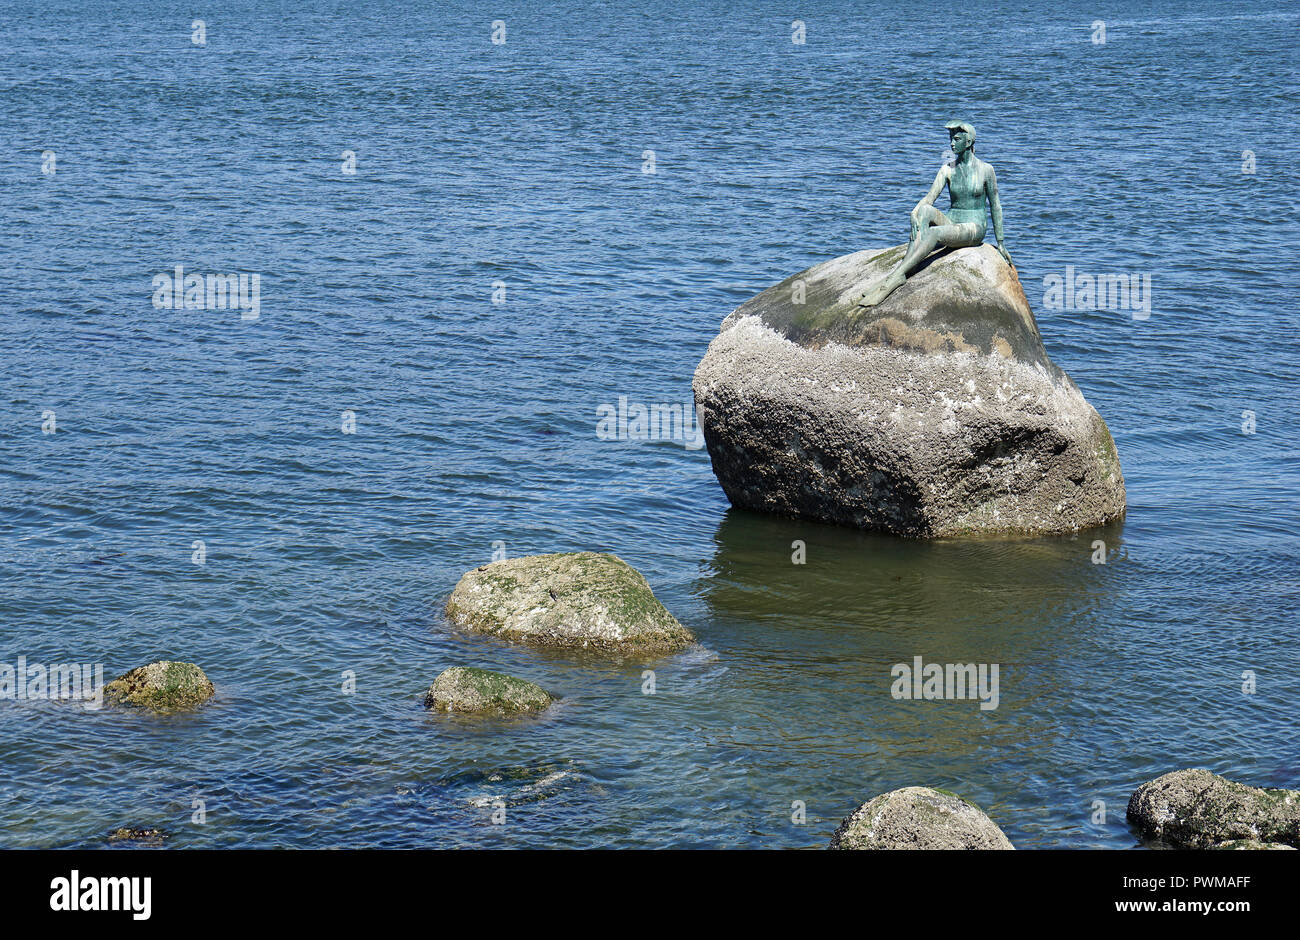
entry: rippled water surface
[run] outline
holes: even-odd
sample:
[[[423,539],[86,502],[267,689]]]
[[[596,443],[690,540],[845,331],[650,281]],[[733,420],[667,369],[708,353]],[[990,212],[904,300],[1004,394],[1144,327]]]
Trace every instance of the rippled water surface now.
[[[1122,807],[1137,783],[1181,766],[1204,766],[1254,784],[1300,786],[1296,699],[1300,698],[1297,403],[1296,4],[1100,4],[1085,17],[1046,3],[800,5],[808,42],[791,42],[791,12],[768,5],[707,3],[289,4],[268,0],[181,10],[166,3],[12,3],[0,8],[0,315],[0,662],[102,662],[111,675],[159,657],[199,661],[218,686],[215,701],[192,715],[158,718],[35,701],[0,701],[0,846],[96,846],[117,825],[160,827],[172,846],[819,846],[861,800],[918,783],[955,790],[984,807],[1019,847],[1135,846]],[[596,439],[596,409],[604,402],[689,402],[692,373],[724,315],[751,294],[826,257],[898,242],[944,151],[943,122],[956,114],[978,127],[980,155],[998,168],[1009,241],[1050,351],[1111,425],[1128,482],[1129,518],[1101,532],[1038,540],[918,543],[731,511],[701,449]],[[573,549],[612,550],[640,569],[701,645],[650,664],[557,655],[456,635],[441,614],[446,593],[500,541],[510,555]],[[532,677],[564,699],[543,717],[511,722],[436,719],[421,708],[424,687],[455,662]],[[913,658],[1001,664],[1001,706],[892,700],[889,668]],[[1043,309],[1042,278],[1066,269],[1151,274],[1152,315]],[[154,308],[151,278],[180,264],[197,273],[260,272],[261,314]],[[193,16],[205,16],[206,46],[190,41]],[[1096,538],[1109,543],[1110,564],[1090,563]],[[806,541],[807,564],[791,564],[792,541]],[[496,18],[508,24],[504,46],[489,41]]]

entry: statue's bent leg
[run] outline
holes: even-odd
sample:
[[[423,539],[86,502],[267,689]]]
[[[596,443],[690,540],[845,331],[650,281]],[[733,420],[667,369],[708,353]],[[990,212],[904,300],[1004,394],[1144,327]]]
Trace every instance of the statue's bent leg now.
[[[916,231],[903,258],[884,279],[878,282],[857,301],[857,306],[868,307],[876,306],[906,281],[906,279],[927,256],[938,247],[964,247],[981,244],[985,234],[985,227],[977,223],[953,223],[941,212],[931,207],[920,207],[927,212],[916,211],[912,214],[914,227],[921,220],[926,221]]]
[[[982,243],[986,233],[985,226],[975,222],[957,223],[948,223],[935,226],[932,230],[935,234],[940,245],[953,248],[974,246]]]
[[[949,219],[939,210],[931,205],[920,205],[911,214],[911,231],[909,239],[909,245],[915,241],[922,230],[929,226],[933,226],[951,224]]]
[[[915,238],[910,242],[903,259],[882,280],[878,282],[857,301],[857,305],[863,307],[872,307],[878,305],[891,293],[905,282],[906,276],[940,244],[940,231],[954,227],[950,225],[928,225],[919,229]]]

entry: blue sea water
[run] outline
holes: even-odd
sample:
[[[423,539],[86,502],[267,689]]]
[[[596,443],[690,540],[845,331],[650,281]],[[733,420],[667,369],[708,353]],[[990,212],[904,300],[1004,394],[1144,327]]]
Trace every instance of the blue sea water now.
[[[116,826],[161,827],[174,847],[818,847],[860,802],[899,785],[944,786],[980,804],[1020,848],[1137,846],[1123,806],[1137,784],[1177,767],[1202,766],[1255,785],[1299,787],[1300,587],[1295,122],[1298,4],[1099,3],[1084,16],[1048,2],[854,3],[450,3],[103,3],[54,1],[0,5],[0,663],[103,663],[110,677],[159,657],[200,662],[219,694],[197,713],[160,718],[47,701],[0,700],[0,847],[99,846]],[[596,437],[597,408],[608,402],[687,403],[693,371],[725,314],[750,295],[822,259],[906,240],[908,214],[940,165],[951,116],[976,125],[979,155],[998,169],[1009,244],[1050,352],[1110,424],[1128,481],[1128,519],[1098,532],[1044,539],[916,543],[730,510],[701,449]],[[497,542],[509,556],[573,549],[612,550],[638,568],[701,645],[650,663],[554,654],[456,634],[441,608],[461,572],[490,560]],[[564,697],[544,717],[519,721],[448,720],[424,712],[422,691],[444,667],[460,663],[522,674]],[[914,658],[1001,664],[1001,705],[893,700],[889,667]],[[260,274],[260,313],[155,308],[153,278],[179,265],[191,272]],[[1150,275],[1152,312],[1044,309],[1042,279],[1066,271]],[[791,564],[792,541],[806,541],[807,564]],[[1111,561],[1091,563],[1099,537]]]

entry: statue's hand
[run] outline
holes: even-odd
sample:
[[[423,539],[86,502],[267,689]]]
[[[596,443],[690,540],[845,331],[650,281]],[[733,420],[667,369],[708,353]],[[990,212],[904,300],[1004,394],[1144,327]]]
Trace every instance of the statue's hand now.
[[[1014,267],[1014,263],[1006,249],[1001,243],[999,243],[998,250],[1001,256],[1006,262],[1010,266]]]

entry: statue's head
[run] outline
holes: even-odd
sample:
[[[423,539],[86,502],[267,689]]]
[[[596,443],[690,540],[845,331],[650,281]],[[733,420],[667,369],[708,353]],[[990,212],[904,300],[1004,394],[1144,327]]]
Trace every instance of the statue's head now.
[[[954,154],[960,157],[962,153],[969,149],[973,150],[976,136],[975,128],[968,123],[954,120],[948,122],[945,126],[950,135],[950,146]]]

